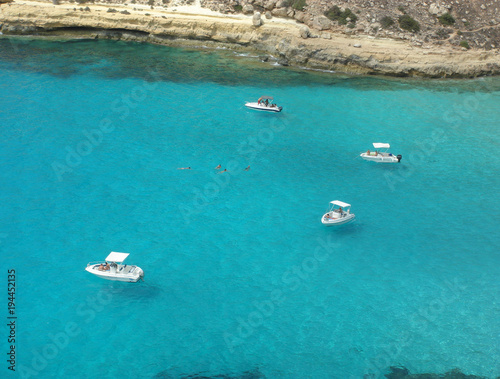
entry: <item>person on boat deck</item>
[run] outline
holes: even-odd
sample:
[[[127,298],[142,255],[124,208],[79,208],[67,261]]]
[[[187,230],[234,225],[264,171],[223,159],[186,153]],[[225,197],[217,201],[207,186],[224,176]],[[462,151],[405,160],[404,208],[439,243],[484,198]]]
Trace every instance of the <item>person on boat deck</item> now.
[[[266,98],[265,102],[266,108],[269,104],[269,102]]]
[[[367,153],[365,154],[370,155],[370,150],[367,150]]]
[[[338,211],[341,215],[343,212],[342,207],[339,207]]]
[[[106,266],[104,267],[104,271],[106,271],[110,270],[110,266],[109,263],[106,263]]]
[[[99,271],[104,271],[105,266],[101,263],[99,267],[98,268]]]

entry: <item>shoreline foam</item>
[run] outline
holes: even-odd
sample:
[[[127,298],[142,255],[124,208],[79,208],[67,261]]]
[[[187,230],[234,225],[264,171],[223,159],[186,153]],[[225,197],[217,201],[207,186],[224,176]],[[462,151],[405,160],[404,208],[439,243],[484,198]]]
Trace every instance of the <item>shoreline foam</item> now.
[[[29,34],[47,36],[53,35],[71,37],[102,38],[141,41],[167,45],[193,46],[193,42],[202,42],[211,46],[226,46],[238,51],[255,52],[259,54],[269,54],[278,57],[283,65],[348,73],[375,74],[404,77],[409,76],[440,78],[446,77],[465,78],[500,74],[500,56],[498,51],[461,50],[455,48],[430,46],[414,46],[405,41],[359,35],[355,36],[331,33],[316,35],[314,31],[308,31],[309,37],[303,38],[305,26],[292,20],[275,18],[265,21],[262,26],[257,27],[252,25],[252,16],[238,15],[225,15],[197,6],[149,9],[137,4],[79,4],[64,3],[59,5],[38,1],[17,1],[0,5],[0,24],[3,35],[16,35]],[[115,8],[115,12],[108,11]]]

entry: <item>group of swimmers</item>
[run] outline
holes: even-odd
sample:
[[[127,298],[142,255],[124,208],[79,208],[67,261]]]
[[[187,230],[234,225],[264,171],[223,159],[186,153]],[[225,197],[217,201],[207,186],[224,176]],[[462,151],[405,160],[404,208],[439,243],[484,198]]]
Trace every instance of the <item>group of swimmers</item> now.
[[[220,164],[214,168],[216,169],[214,170],[219,170],[221,169],[221,165]],[[220,173],[229,172],[226,170],[228,169],[224,169],[224,170],[217,172]],[[249,171],[250,167],[251,166],[248,166],[243,170],[248,171]]]

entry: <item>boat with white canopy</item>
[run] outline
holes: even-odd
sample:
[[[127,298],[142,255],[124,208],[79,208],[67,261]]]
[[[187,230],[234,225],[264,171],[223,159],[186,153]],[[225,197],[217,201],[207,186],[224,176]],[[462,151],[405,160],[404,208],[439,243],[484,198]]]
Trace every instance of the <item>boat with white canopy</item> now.
[[[396,156],[388,152],[389,147],[390,149],[390,144],[386,143],[373,143],[375,150],[373,151],[367,150],[369,151],[359,154],[365,160],[377,162],[382,163],[398,163],[402,160],[402,155],[398,155]]]
[[[351,205],[347,203],[338,200],[330,201],[330,206],[328,211],[323,216],[321,220],[322,223],[327,226],[338,225],[345,224],[355,219],[355,214],[350,213],[350,209]]]
[[[251,109],[252,109],[271,112],[281,112],[282,108],[281,106],[277,106],[273,101],[273,97],[267,96],[261,96],[258,100],[257,102],[246,102],[245,106]]]
[[[104,279],[117,281],[130,282],[136,282],[144,277],[144,273],[142,269],[135,265],[128,265],[123,263],[129,255],[128,253],[112,252],[106,257],[105,261],[90,262],[85,269],[86,271]]]

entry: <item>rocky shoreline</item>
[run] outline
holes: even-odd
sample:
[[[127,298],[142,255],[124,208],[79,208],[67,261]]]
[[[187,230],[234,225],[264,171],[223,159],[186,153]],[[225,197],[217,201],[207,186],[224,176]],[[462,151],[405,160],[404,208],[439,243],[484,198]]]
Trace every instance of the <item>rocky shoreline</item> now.
[[[251,51],[275,56],[280,64],[350,73],[398,76],[412,76],[436,78],[450,77],[455,78],[467,78],[500,74],[500,55],[498,50],[473,50],[431,45],[416,46],[407,41],[366,35],[354,35],[316,30],[294,20],[274,17],[268,20],[255,15],[233,15],[207,11],[200,11],[199,7],[158,8],[135,4],[87,4],[65,3],[55,5],[45,1],[16,1],[0,5],[0,30],[3,35],[21,35],[60,36],[70,38],[100,38],[139,41],[168,45],[200,45],[200,41],[208,47],[224,46],[240,51]]]

